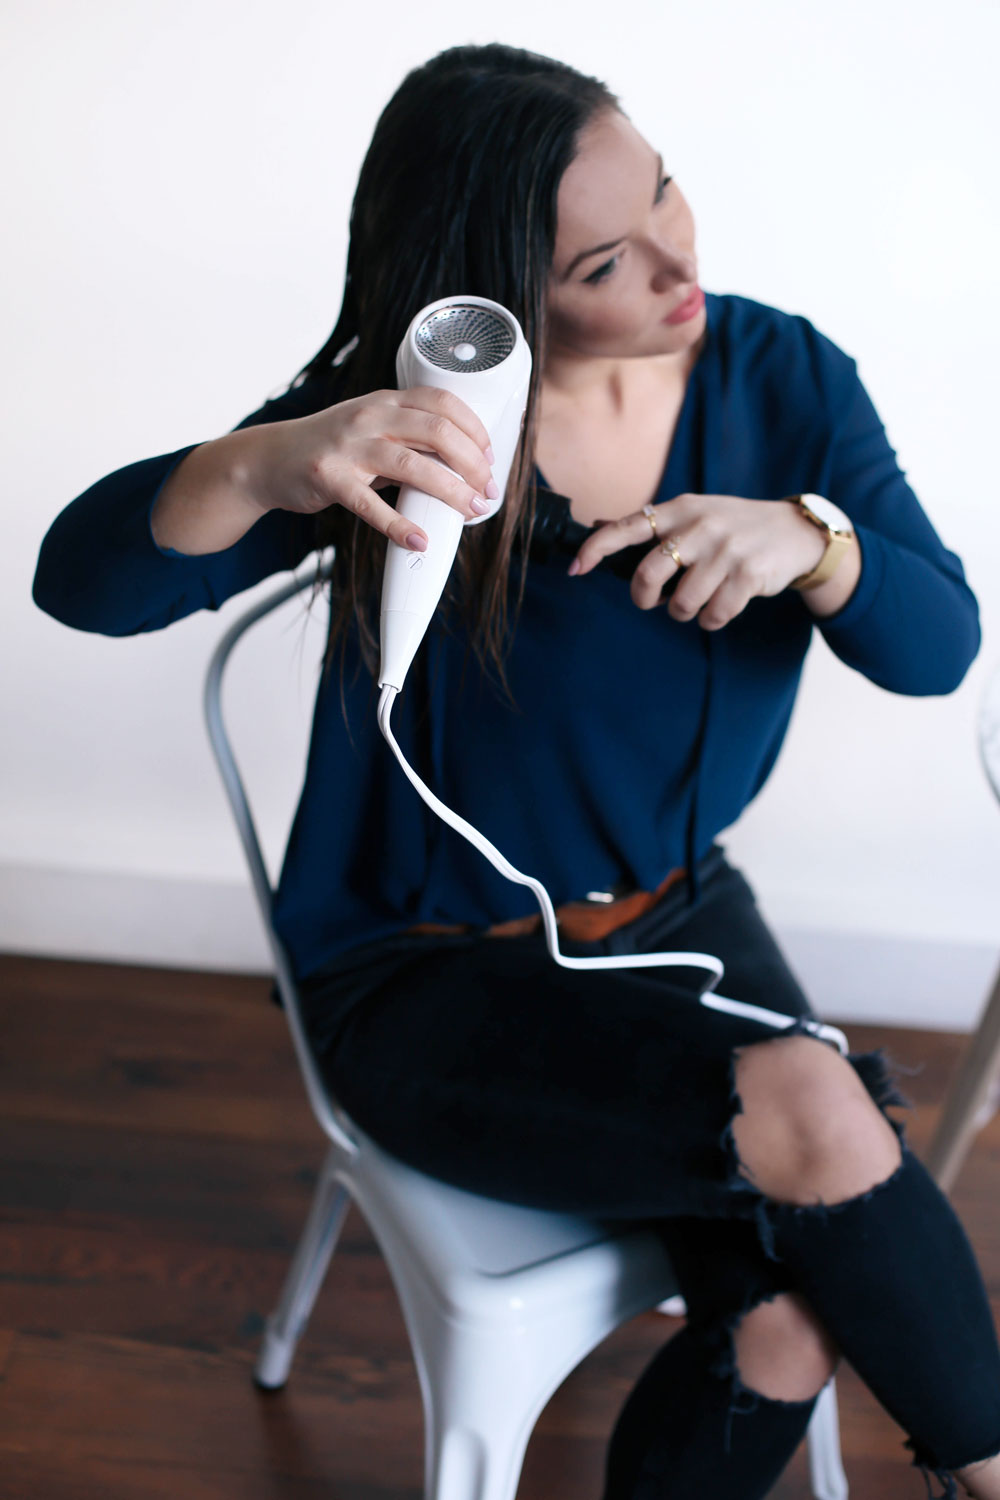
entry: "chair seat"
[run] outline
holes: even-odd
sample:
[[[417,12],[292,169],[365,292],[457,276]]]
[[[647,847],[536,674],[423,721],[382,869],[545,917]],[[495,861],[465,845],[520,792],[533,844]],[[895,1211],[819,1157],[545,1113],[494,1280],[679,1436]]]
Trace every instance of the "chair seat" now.
[[[410,1213],[419,1212],[429,1234],[438,1230],[453,1261],[485,1275],[501,1276],[621,1235],[627,1226],[590,1218],[572,1216],[488,1198],[416,1171],[379,1148],[370,1138],[365,1138],[362,1149],[378,1157],[378,1170],[387,1176],[389,1193],[407,1202]]]
[[[561,1214],[480,1196],[415,1170],[385,1151],[352,1121],[351,1132],[360,1146],[356,1157],[338,1173],[379,1235],[393,1236],[393,1226],[406,1225],[406,1255],[420,1266],[427,1290],[444,1300],[451,1315],[493,1317],[499,1309],[497,1281],[506,1281],[523,1309],[550,1312],[603,1284],[613,1285],[625,1271],[647,1307],[679,1290],[664,1243],[652,1228],[620,1221]]]

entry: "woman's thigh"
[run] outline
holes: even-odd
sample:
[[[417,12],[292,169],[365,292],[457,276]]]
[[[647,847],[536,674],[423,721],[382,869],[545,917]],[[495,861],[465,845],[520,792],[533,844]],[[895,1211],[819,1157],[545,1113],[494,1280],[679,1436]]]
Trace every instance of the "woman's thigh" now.
[[[772,1026],[708,1008],[698,1001],[706,982],[705,970],[670,968],[570,970],[555,963],[539,933],[519,938],[468,937],[416,951],[392,978],[355,1005],[322,1061],[332,1091],[351,1117],[389,1152],[432,1176],[501,1200],[600,1217],[733,1216],[749,1213],[750,1205],[731,1191],[732,1161],[721,1139],[733,1115],[732,1049],[778,1035]],[[661,905],[599,943],[560,944],[567,956],[679,950],[708,951],[726,965],[720,993],[794,1016],[815,1015],[758,911],[751,887],[717,847],[706,863],[700,901],[688,909],[683,883],[670,889]]]

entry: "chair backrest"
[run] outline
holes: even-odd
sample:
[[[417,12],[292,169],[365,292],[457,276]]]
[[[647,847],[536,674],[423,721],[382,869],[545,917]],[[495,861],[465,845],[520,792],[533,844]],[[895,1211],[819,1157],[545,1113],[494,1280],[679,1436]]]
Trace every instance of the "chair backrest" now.
[[[243,780],[240,775],[222,714],[222,684],[224,670],[233,650],[251,626],[316,583],[330,578],[334,557],[319,557],[315,569],[278,587],[234,620],[218,643],[209,662],[204,683],[203,704],[209,738],[249,868],[252,887],[274,962],[275,978],[310,1104],[322,1130],[345,1150],[352,1153],[359,1149],[349,1120],[332,1099],[319,1072],[304,1027],[301,1004],[290,960],[273,923],[274,894]]]
[[[993,667],[985,685],[980,704],[978,719],[978,743],[981,761],[994,794],[1000,801],[1000,662]]]

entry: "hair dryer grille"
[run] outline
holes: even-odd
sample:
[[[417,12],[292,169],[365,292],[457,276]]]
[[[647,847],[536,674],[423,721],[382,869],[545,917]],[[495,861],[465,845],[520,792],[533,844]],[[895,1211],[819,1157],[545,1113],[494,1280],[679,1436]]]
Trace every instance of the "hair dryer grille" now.
[[[492,369],[510,355],[515,346],[515,332],[502,316],[487,308],[457,303],[432,313],[416,329],[415,341],[420,354],[435,366],[444,370],[471,373]]]

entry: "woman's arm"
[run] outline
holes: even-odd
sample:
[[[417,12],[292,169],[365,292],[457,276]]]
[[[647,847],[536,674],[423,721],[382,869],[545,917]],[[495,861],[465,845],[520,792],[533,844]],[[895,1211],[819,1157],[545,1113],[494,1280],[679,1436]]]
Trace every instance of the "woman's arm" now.
[[[293,569],[314,549],[315,517],[266,506],[240,485],[252,435],[243,429],[309,414],[317,409],[315,391],[303,386],[266,403],[223,438],[132,463],[100,479],[59,513],[43,539],[32,587],[33,602],[56,619],[76,629],[117,636],[157,630],[200,609],[217,610],[226,599],[281,569]]]
[[[945,548],[901,470],[882,423],[852,361],[853,379],[847,406],[837,430],[825,494],[851,517],[859,545],[860,575],[843,608],[830,615],[817,617],[816,625],[839,658],[887,690],[912,695],[948,694],[958,687],[979,650],[981,639],[977,599],[968,585],[959,556]],[[838,574],[813,592],[818,595],[835,582]],[[800,595],[808,607],[809,594]]]
[[[172,469],[149,511],[150,532],[159,549],[193,557],[224,550],[236,544],[270,507],[258,499],[253,477],[255,429],[237,430],[195,448]]]

